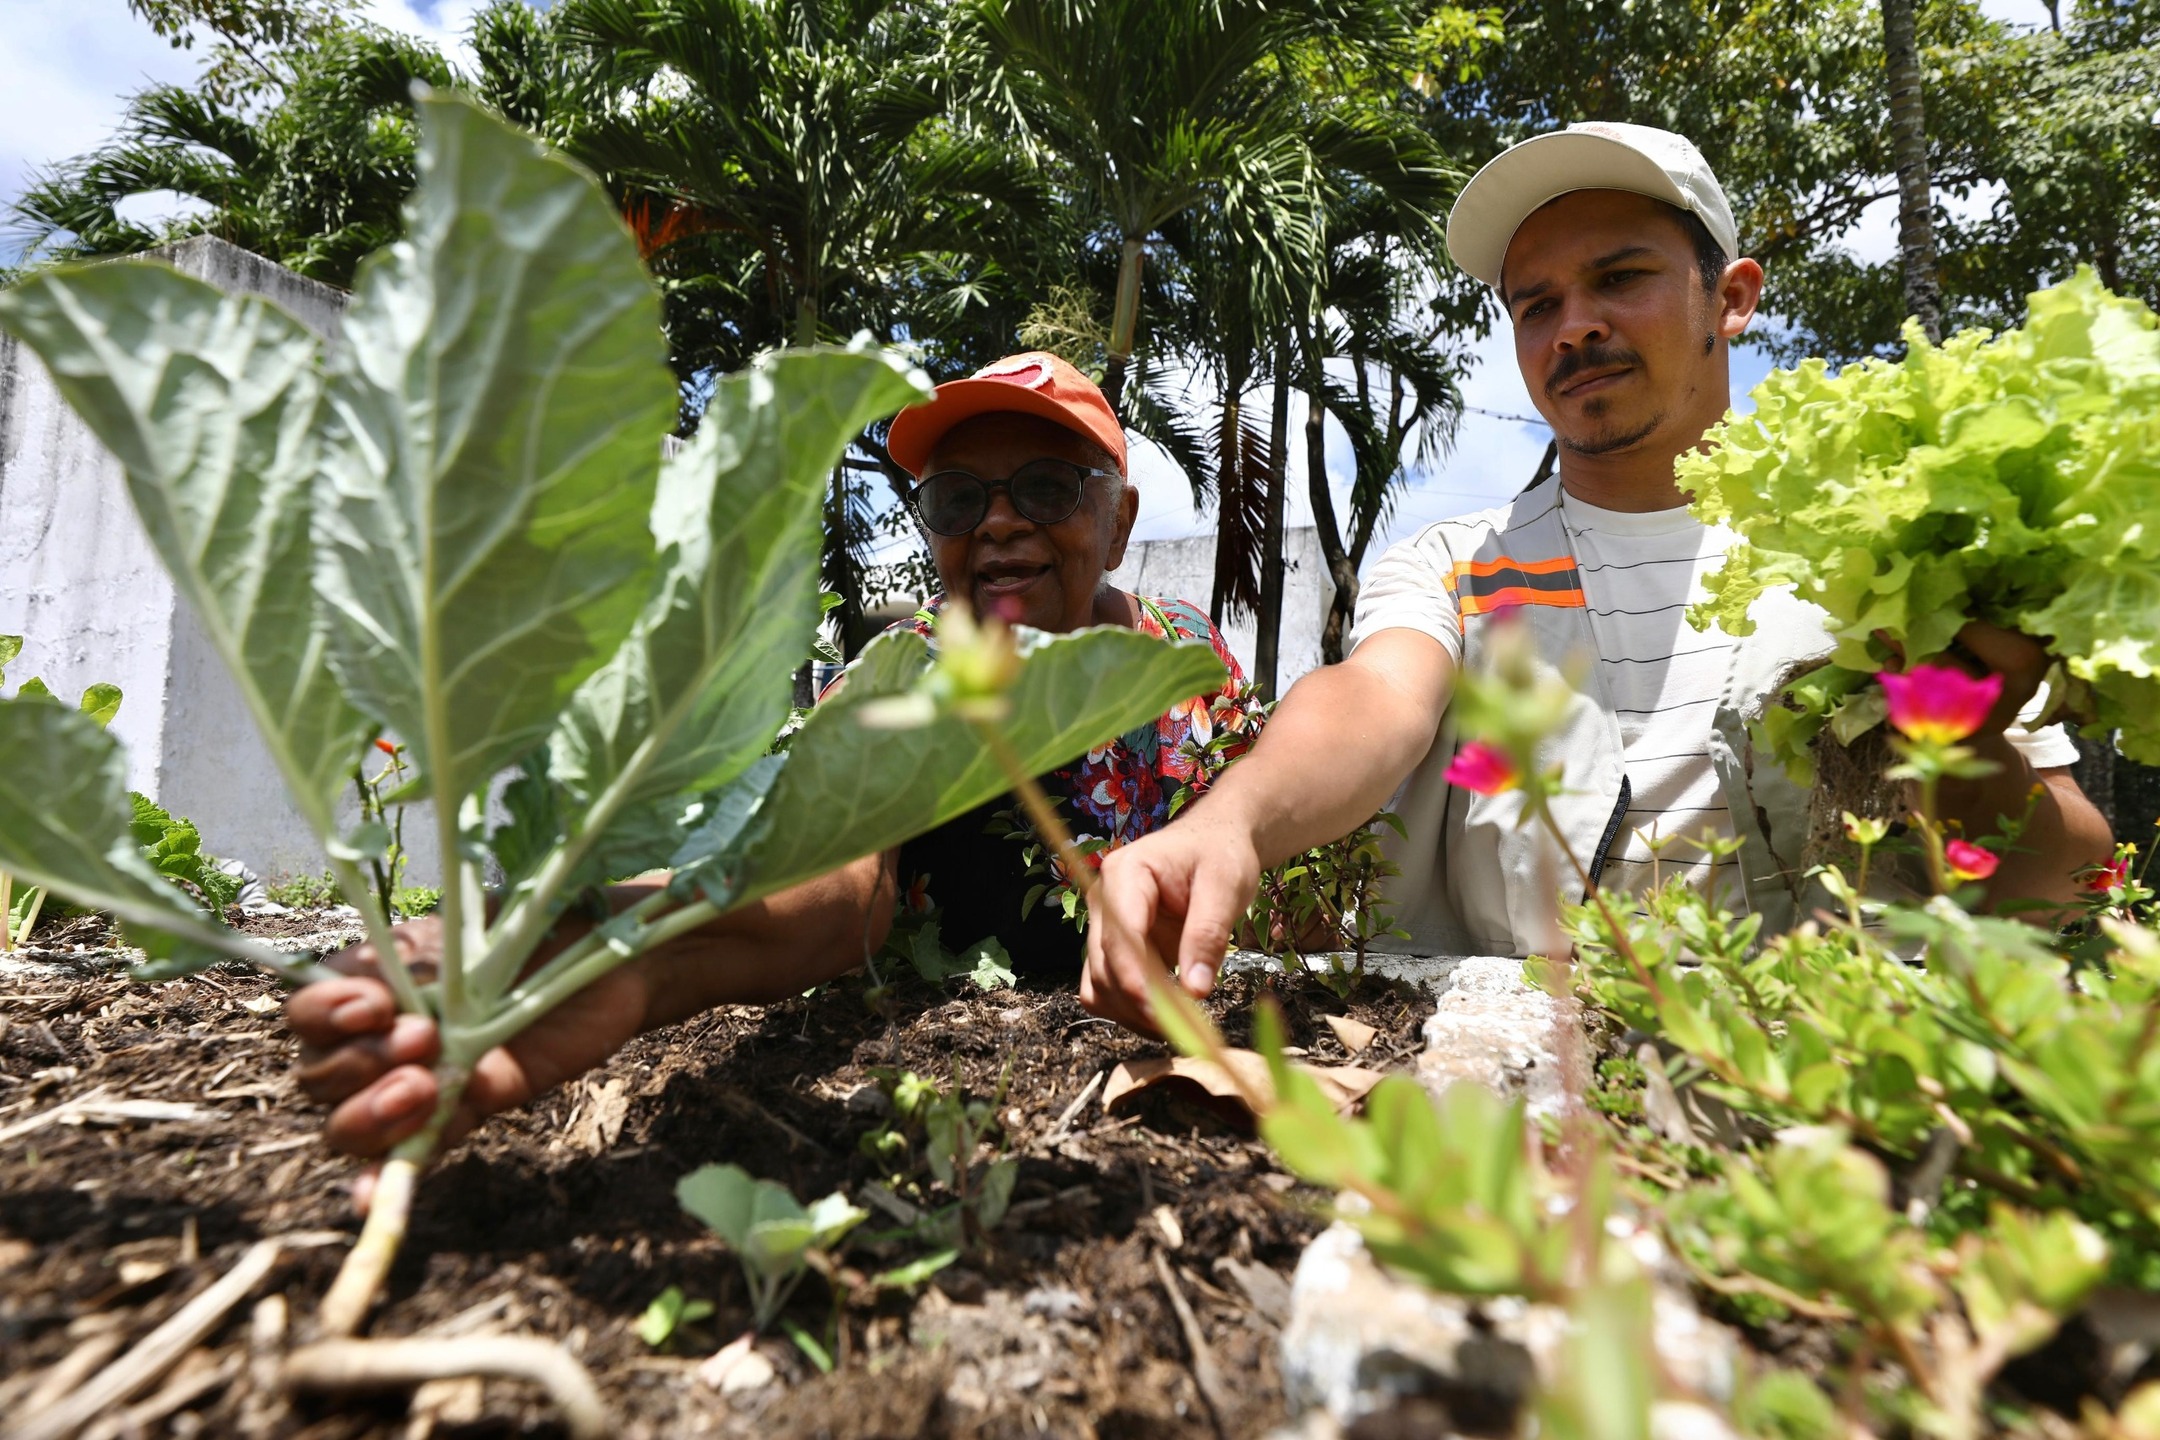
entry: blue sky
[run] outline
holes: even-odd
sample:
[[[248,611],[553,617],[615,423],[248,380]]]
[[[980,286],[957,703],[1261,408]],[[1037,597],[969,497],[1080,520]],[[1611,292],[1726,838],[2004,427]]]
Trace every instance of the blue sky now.
[[[122,0],[0,0],[0,29],[10,40],[0,51],[0,205],[19,196],[32,170],[91,148],[109,132],[128,93],[154,81],[185,83],[195,71],[193,56],[170,48],[133,17]],[[1449,454],[1411,477],[1382,540],[1406,536],[1429,521],[1496,503],[1518,490],[1534,471],[1548,437],[1544,427],[1499,417],[1532,413],[1503,333],[1481,343],[1464,385],[1467,413]],[[1141,539],[1208,533],[1212,517],[1194,514],[1184,477],[1159,456],[1139,456],[1134,471],[1142,490]],[[378,22],[455,47],[478,0],[369,0],[367,11]],[[1892,206],[1886,201],[1869,210],[1845,242],[1863,258],[1881,258],[1893,249]],[[2046,22],[2041,0],[1983,0],[1983,9],[2000,18],[2026,25]],[[1767,372],[1767,361],[1757,350],[1735,351],[1734,390],[1736,401]],[[1348,488],[1348,450],[1336,436],[1330,446],[1329,469],[1340,507]],[[1311,523],[1302,483],[1292,483],[1289,522]],[[0,239],[0,255],[12,254],[13,243]]]

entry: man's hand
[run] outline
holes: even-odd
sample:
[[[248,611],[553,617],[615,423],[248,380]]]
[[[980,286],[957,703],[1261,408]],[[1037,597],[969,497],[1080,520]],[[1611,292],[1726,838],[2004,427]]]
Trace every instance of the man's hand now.
[[[433,1019],[398,1013],[392,992],[377,976],[377,958],[372,945],[362,942],[325,962],[350,978],[321,981],[296,992],[286,1004],[287,1021],[302,1042],[298,1076],[304,1092],[317,1101],[335,1105],[324,1132],[332,1147],[357,1155],[376,1157],[423,1128],[434,1111],[441,1091],[432,1067],[439,1055],[440,1037]],[[453,1144],[488,1115],[519,1105],[605,1060],[643,1028],[649,995],[644,968],[633,962],[597,980],[477,1063],[441,1143]],[[440,924],[430,916],[398,927],[395,933],[409,966],[423,979],[431,975],[440,954]]]
[[[2038,641],[2019,632],[1981,621],[1970,621],[1956,635],[1956,645],[1987,670],[2002,677],[2001,693],[1980,733],[1990,737],[1999,737],[2015,723],[2044,680],[2049,661],[2045,647]]]
[[[1084,1008],[1144,1034],[1157,1034],[1147,1001],[1150,980],[1165,977],[1174,958],[1177,982],[1198,998],[1210,994],[1235,929],[1253,903],[1262,867],[1247,828],[1216,819],[1202,805],[1171,826],[1106,855],[1090,906],[1086,960],[1079,991]]]

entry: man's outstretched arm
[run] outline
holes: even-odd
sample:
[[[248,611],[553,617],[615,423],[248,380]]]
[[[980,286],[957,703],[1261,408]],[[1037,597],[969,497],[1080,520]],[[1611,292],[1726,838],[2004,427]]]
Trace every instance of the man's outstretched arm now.
[[[1091,1011],[1151,1034],[1145,999],[1148,982],[1174,956],[1179,981],[1196,996],[1209,993],[1235,927],[1252,903],[1262,869],[1353,831],[1385,803],[1431,747],[1452,688],[1454,665],[1438,640],[1406,628],[1383,630],[1365,639],[1345,662],[1312,672],[1297,682],[1275,711],[1252,751],[1226,770],[1210,791],[1175,823],[1106,856],[1091,904],[1081,1001]]]

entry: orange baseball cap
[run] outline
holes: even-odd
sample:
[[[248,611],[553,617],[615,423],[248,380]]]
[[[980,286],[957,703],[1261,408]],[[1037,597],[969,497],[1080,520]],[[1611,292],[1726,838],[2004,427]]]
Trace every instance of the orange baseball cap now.
[[[1119,473],[1127,471],[1125,430],[1097,385],[1065,360],[1048,352],[1025,352],[999,360],[967,378],[938,385],[931,400],[902,411],[892,422],[887,440],[888,451],[895,462],[918,479],[936,442],[958,423],[985,413],[1014,412],[1044,417],[1097,443],[1114,456]]]

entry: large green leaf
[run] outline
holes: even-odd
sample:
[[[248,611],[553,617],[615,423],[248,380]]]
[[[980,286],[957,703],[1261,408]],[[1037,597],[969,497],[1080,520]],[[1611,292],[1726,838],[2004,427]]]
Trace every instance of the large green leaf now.
[[[661,551],[662,581],[629,639],[577,694],[551,742],[551,771],[577,808],[589,805],[624,773],[642,746],[653,751],[618,798],[627,805],[712,788],[730,780],[765,750],[789,711],[790,672],[810,647],[819,615],[818,559],[823,541],[823,504],[834,464],[865,425],[926,394],[928,384],[890,353],[866,349],[780,352],[718,383],[698,435],[661,473],[651,524]]]
[[[92,718],[70,707],[38,700],[0,701],[0,869],[137,926],[186,938],[188,969],[245,948],[238,937],[225,934],[143,859],[130,826],[134,814],[125,785],[125,756],[117,742]]]
[[[660,445],[676,407],[653,290],[614,207],[590,175],[466,102],[422,93],[421,182],[406,211],[407,238],[363,265],[328,390],[332,418],[317,509],[316,581],[329,624],[333,664],[350,694],[411,744],[438,797],[460,797],[545,739],[573,692],[620,644],[649,594],[654,551],[647,526]]]
[[[914,729],[874,729],[859,722],[865,704],[912,689],[929,664],[925,642],[919,635],[900,631],[867,646],[840,692],[815,711],[793,742],[739,865],[717,866],[733,883],[705,883],[715,904],[739,904],[834,869],[852,859],[897,845],[1005,792],[1010,784],[968,723],[946,714]],[[1135,631],[1105,627],[1056,637],[1023,632],[1024,667],[1010,692],[1004,734],[1029,773],[1042,773],[1159,716],[1172,705],[1221,687],[1226,671],[1209,646],[1195,642],[1169,643]]]
[[[321,834],[328,834],[333,806],[366,739],[367,722],[342,696],[325,664],[311,594],[309,512],[319,449],[311,430],[321,401],[316,339],[298,321],[262,299],[234,297],[158,263],[127,262],[55,268],[0,293],[0,324],[38,352],[70,404],[123,465],[133,501],[153,544],[233,675],[268,747],[303,811]]]

